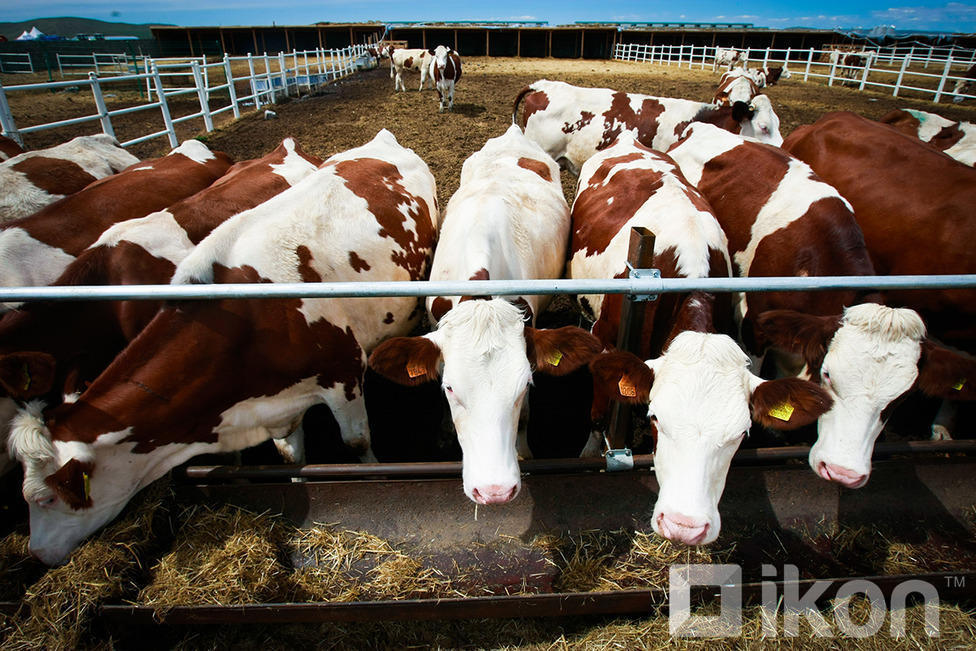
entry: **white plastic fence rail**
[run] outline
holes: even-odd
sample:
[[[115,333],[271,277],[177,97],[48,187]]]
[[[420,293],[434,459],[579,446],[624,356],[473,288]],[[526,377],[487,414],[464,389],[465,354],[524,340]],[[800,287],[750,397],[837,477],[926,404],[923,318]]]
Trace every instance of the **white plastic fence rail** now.
[[[255,107],[276,102],[279,97],[299,93],[302,88],[308,91],[354,73],[367,57],[366,45],[356,45],[337,50],[313,50],[286,54],[238,57],[225,56],[220,61],[209,63],[202,57],[173,60],[144,60],[145,71],[136,74],[104,75],[89,72],[87,79],[5,86],[0,81],[0,131],[23,146],[23,134],[76,124],[98,121],[103,132],[115,137],[112,117],[140,111],[159,109],[164,129],[121,142],[122,147],[129,146],[166,135],[172,148],[179,145],[174,125],[190,120],[201,119],[206,131],[213,131],[213,116],[229,111],[239,118],[242,105]],[[10,93],[78,87],[87,84],[91,90],[95,105],[95,114],[18,128],[7,98]],[[110,110],[106,107],[104,91],[106,86],[118,84],[145,84],[150,98],[155,100],[125,108]],[[170,113],[169,102],[173,96],[196,94],[201,110],[191,114],[175,117]],[[248,84],[251,94],[238,96],[236,83]],[[228,103],[213,107],[212,101]],[[211,79],[223,81],[211,86]],[[244,62],[248,71],[242,72]]]
[[[780,48],[734,48],[747,53],[747,66],[786,65],[793,74],[808,82],[812,78],[826,80],[827,85],[846,83],[853,84],[860,90],[867,88],[890,89],[894,97],[907,90],[931,96],[932,101],[938,103],[947,95],[955,101],[976,98],[974,91],[955,93],[956,82],[965,81],[966,71],[976,63],[976,50],[961,48],[939,48],[915,45],[882,48],[870,47],[857,52],[871,52],[873,56],[865,57],[864,65],[849,66],[840,61],[830,62],[831,50]],[[613,58],[617,60],[645,62],[691,68],[724,70],[724,66],[715,66],[717,46],[624,44],[620,43],[614,49]],[[930,82],[925,86],[919,86],[925,81]]]

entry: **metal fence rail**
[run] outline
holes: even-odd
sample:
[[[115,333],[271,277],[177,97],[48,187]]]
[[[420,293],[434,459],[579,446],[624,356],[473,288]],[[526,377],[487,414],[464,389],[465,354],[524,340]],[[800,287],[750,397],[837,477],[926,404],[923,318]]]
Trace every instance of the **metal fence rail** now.
[[[840,50],[826,50],[782,48],[743,48],[750,66],[784,65],[796,76],[802,75],[802,80],[819,79],[826,80],[828,87],[838,83],[854,83],[860,91],[868,88],[891,90],[893,97],[905,90],[931,96],[932,102],[939,103],[945,95],[951,95],[954,101],[976,98],[973,91],[955,93],[956,82],[966,81],[965,73],[976,61],[976,50],[957,48],[934,54],[934,48],[905,49],[868,47],[856,53],[870,52],[872,56],[866,57],[863,65],[845,65],[842,60],[830,60],[830,54]],[[617,60],[646,62],[703,69],[710,67],[715,68],[717,47],[686,45],[650,45],[617,43],[612,57]],[[926,72],[931,64],[934,71]]]
[[[22,73],[33,74],[35,70],[29,53],[19,53],[5,52],[0,54],[0,73],[10,74],[11,73]]]
[[[617,294],[650,295],[695,291],[720,292],[799,291],[825,291],[847,289],[906,289],[967,288],[976,287],[976,274],[968,275],[882,276],[766,277],[734,278],[646,278],[457,281],[276,283],[232,284],[4,287],[0,289],[0,301],[10,302],[40,300],[60,301],[109,300],[195,300],[218,299],[319,298],[491,295]]]

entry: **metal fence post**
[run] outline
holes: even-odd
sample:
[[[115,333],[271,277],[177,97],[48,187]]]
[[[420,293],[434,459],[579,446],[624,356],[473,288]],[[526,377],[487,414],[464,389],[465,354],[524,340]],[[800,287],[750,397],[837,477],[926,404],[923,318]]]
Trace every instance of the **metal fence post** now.
[[[200,105],[206,131],[209,132],[213,131],[213,124],[210,112],[208,98],[205,85],[201,71],[199,62],[193,61],[191,65],[194,81]]]
[[[157,66],[153,63],[152,68],[152,75],[161,111],[171,147],[174,148],[178,146],[178,141],[173,123],[168,106],[168,102],[164,90]]]
[[[235,118],[240,118],[240,113],[234,83],[234,79],[229,56],[225,52],[224,57],[224,62],[225,76],[228,86],[228,90],[232,106],[232,112]]]
[[[22,147],[25,146],[22,137],[18,131],[11,112],[5,91],[4,92],[2,81],[0,81],[0,128],[2,128],[3,134],[16,142]]]
[[[111,123],[111,119],[101,91],[100,85],[97,74],[93,72],[89,72],[88,76],[103,133],[110,135],[114,138],[115,134]]]
[[[952,55],[950,53],[946,60],[945,66],[939,82],[938,88],[935,94],[933,101],[935,103],[939,103],[944,90],[944,87],[952,65]]]
[[[908,65],[910,59],[910,55],[902,59],[902,62],[900,70],[896,79],[895,86],[893,93],[893,97],[897,97],[902,84],[904,75]]]

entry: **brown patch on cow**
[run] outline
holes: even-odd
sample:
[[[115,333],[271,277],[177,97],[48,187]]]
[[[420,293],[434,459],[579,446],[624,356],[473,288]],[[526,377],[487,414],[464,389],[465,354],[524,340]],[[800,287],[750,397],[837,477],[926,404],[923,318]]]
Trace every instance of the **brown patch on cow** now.
[[[926,339],[922,343],[919,364],[918,387],[925,394],[945,399],[971,401],[976,399],[976,359],[964,353],[946,348]]]
[[[598,339],[586,331],[574,326],[566,326],[556,329],[538,329],[525,327],[526,351],[527,357],[534,371],[556,376],[564,376],[586,365],[603,350],[603,346]]]
[[[379,236],[392,238],[403,250],[391,253],[391,261],[408,272],[411,280],[418,280],[424,277],[429,255],[430,243],[437,239],[430,215],[430,208],[424,199],[409,192],[402,183],[403,179],[398,169],[388,162],[370,158],[354,159],[335,163],[335,174],[344,179],[347,188],[366,201],[370,212],[380,225]],[[415,223],[415,231],[408,230],[408,219]]]
[[[309,248],[304,245],[297,246],[296,253],[299,259],[298,272],[303,282],[321,282],[322,278],[319,274],[311,265],[313,258],[312,254]]]
[[[395,337],[380,344],[369,357],[369,366],[376,372],[390,380],[406,386],[414,386],[439,379],[438,369],[441,352],[438,346],[425,337]]]
[[[593,377],[594,395],[601,395],[614,401],[626,404],[647,404],[650,390],[654,381],[654,372],[640,359],[630,352],[617,351],[599,355],[591,361],[589,368]]]
[[[484,268],[481,268],[468,278],[472,281],[481,281],[490,280],[490,276],[488,270]],[[490,300],[490,295],[466,295],[461,297],[459,302],[462,302],[470,300]]]
[[[7,396],[20,400],[25,400],[41,396],[50,391],[55,382],[56,359],[46,352],[27,350],[21,350],[0,355],[0,385],[4,390]]]
[[[520,125],[523,129],[530,117],[535,113],[545,111],[549,104],[549,99],[547,94],[543,91],[535,91],[530,85],[521,90],[514,100],[513,107],[513,122]],[[518,107],[524,97],[525,105],[522,122],[517,121]]]
[[[15,140],[13,140],[5,136],[0,135],[0,160],[6,160],[25,152]]]
[[[729,132],[737,134],[741,132],[741,126],[739,122],[733,118],[733,107],[723,106],[703,105],[701,109],[689,120],[679,122],[674,128],[673,134],[675,138],[679,137],[688,125],[694,122],[700,122],[712,124]]]
[[[442,297],[437,297],[432,301],[431,308],[431,314],[436,321],[440,321],[453,307],[453,302],[449,299]]]
[[[618,166],[644,157],[638,153],[604,160],[584,190],[580,191],[573,205],[572,216],[573,232],[570,257],[583,250],[588,257],[604,252],[616,234],[654,194],[663,184],[663,173],[645,169],[618,169],[606,183],[609,174]]]
[[[549,166],[542,161],[525,157],[520,157],[517,163],[519,167],[521,167],[537,174],[544,180],[548,182],[552,181]]]
[[[944,151],[956,145],[965,135],[958,122],[954,124],[944,127],[934,136],[927,142],[940,151]]]
[[[568,134],[578,131],[590,124],[595,115],[592,113],[585,111],[581,111],[580,114],[581,118],[574,123],[565,123],[562,128],[562,132]]]
[[[603,137],[596,149],[600,150],[610,146],[625,129],[633,132],[638,142],[650,148],[657,131],[659,118],[665,109],[664,105],[656,99],[648,97],[643,100],[639,109],[635,112],[631,106],[631,96],[622,92],[615,92],[612,97],[611,104],[608,110],[602,114],[604,121],[604,130]]]
[[[233,161],[223,152],[214,152],[215,158],[201,165],[182,155],[169,155],[134,167],[141,168],[151,164],[152,169],[126,170],[94,182],[84,189],[42,209],[31,216],[3,224],[0,228],[20,227],[25,230],[35,239],[77,257],[86,249],[111,225],[161,210],[206,188],[227,171]],[[65,223],[70,223],[72,228],[65,228]]]
[[[93,504],[88,488],[90,480],[86,481],[86,475],[90,478],[93,472],[94,466],[89,462],[82,462],[72,458],[54,473],[45,478],[45,484],[56,493],[58,497],[74,510],[85,508],[90,508]]]
[[[703,333],[712,333],[716,331],[714,324],[714,314],[713,310],[715,299],[714,294],[698,291],[694,291],[684,296],[673,322],[665,347],[679,334],[687,331]]]
[[[403,62],[403,67],[409,69],[413,67],[414,61],[413,57],[411,56],[412,57],[407,57]]]
[[[350,265],[356,272],[367,271],[371,268],[369,264],[364,260],[359,257],[355,251],[350,251],[349,256]]]
[[[389,325],[389,324],[393,324],[395,320],[393,313],[389,312],[387,312],[387,313],[383,320],[383,323]]]
[[[831,408],[833,401],[829,394],[817,384],[796,378],[786,378],[777,380],[764,382],[758,386],[751,396],[750,403],[753,421],[771,429],[784,430],[791,430],[811,424],[821,415]]]
[[[758,314],[754,319],[754,335],[758,353],[770,346],[801,356],[806,363],[813,379],[819,380],[821,367],[830,342],[841,325],[841,315],[819,316],[807,314],[793,310],[770,310]]]
[[[42,156],[31,156],[19,161],[10,168],[25,175],[34,186],[52,195],[69,195],[81,190],[98,179],[81,168],[76,162]]]

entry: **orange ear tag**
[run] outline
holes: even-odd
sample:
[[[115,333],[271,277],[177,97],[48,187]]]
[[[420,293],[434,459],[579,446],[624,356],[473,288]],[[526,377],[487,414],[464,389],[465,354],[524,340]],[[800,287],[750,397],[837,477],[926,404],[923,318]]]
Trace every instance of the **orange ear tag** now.
[[[796,409],[789,403],[783,403],[770,409],[768,415],[783,421],[788,422]]]
[[[626,376],[622,377],[618,383],[618,390],[621,396],[632,398],[637,398],[637,393],[636,388],[629,380]]]
[[[412,379],[426,374],[426,367],[418,362],[409,362],[407,368],[408,376]]]
[[[550,366],[557,367],[560,363],[563,356],[560,350],[556,350],[550,354],[546,361]]]

